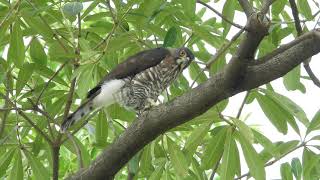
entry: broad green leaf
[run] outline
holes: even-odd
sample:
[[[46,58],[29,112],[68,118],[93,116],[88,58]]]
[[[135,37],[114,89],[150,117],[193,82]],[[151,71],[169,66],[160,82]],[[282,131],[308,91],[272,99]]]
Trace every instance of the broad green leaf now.
[[[307,133],[306,131],[307,134],[314,130],[319,129],[320,127],[320,111],[319,109],[312,119],[307,129]]]
[[[144,175],[150,176],[149,175],[154,171],[154,167],[152,165],[151,147],[150,145],[147,145],[143,150],[140,160],[140,169]]]
[[[285,86],[288,91],[300,90],[301,92],[305,93],[305,89],[304,85],[300,82],[300,70],[301,66],[298,66],[286,74],[283,78],[283,82]]]
[[[171,47],[175,44],[177,37],[178,28],[175,26],[174,26],[170,28],[167,33],[164,39],[163,47]]]
[[[311,179],[311,172],[312,170],[316,165],[319,161],[319,156],[307,148],[304,148],[302,159],[303,175],[303,179],[308,180],[306,179]]]
[[[172,164],[174,168],[176,173],[180,176],[184,177],[188,175],[188,163],[186,158],[184,154],[176,144],[169,138],[167,138],[169,154],[170,159]]]
[[[24,153],[28,160],[28,162],[30,165],[33,173],[36,180],[41,180],[50,178],[50,176],[48,170],[43,166],[42,162],[41,162],[29,152],[28,151],[24,151]]]
[[[293,158],[291,162],[292,171],[296,179],[297,180],[301,180],[302,170],[302,166],[300,161],[299,158]]]
[[[275,157],[278,158],[280,155],[278,151],[276,151],[276,146],[266,137],[262,134],[255,130],[252,130],[253,133],[255,138],[258,142],[260,144],[264,147],[266,151],[267,151]]]
[[[70,3],[66,3],[63,7],[63,12],[68,15],[72,16],[76,16],[79,12],[80,13],[83,8],[83,6],[81,2],[68,2]]]
[[[19,72],[17,81],[16,86],[16,91],[17,95],[20,94],[20,93],[23,88],[27,83],[30,79],[32,75],[34,69],[34,65],[33,64],[25,63],[22,67]]]
[[[45,66],[47,65],[47,56],[44,50],[44,48],[41,44],[37,38],[34,38],[31,43],[30,46],[30,54],[32,61],[36,63],[37,64],[39,64]]]
[[[283,163],[282,165],[281,163],[280,173],[281,171],[281,176],[283,180],[293,180],[292,172],[291,171],[291,167],[289,163]]]
[[[88,152],[88,148],[82,143],[81,142],[77,137],[73,136],[73,139],[77,145],[77,146],[81,152],[82,161],[84,166],[85,167],[86,167],[90,164],[90,160],[91,160],[90,156]],[[77,156],[78,159],[79,157],[77,153],[77,150],[75,146],[71,140],[67,140],[69,141],[66,141],[63,145],[71,152]]]
[[[209,143],[205,148],[205,150],[202,157],[202,169],[209,169],[213,167],[220,159],[223,153],[223,149],[225,140],[226,139],[227,131],[228,128],[224,127],[214,136],[207,142]]]
[[[232,0],[230,1],[226,1],[223,7],[222,14],[223,14],[225,18],[226,17],[229,19],[227,20],[233,21],[235,12],[235,7],[237,2]],[[231,24],[223,20],[222,22],[223,30],[223,36],[226,37],[230,29],[231,25]]]
[[[243,136],[240,133],[239,137],[239,141],[241,145],[245,159],[249,168],[250,172],[251,176],[257,180],[262,180],[266,179],[266,176],[263,161],[262,161],[257,153],[250,142]]]
[[[256,97],[259,103],[261,108],[270,121],[277,129],[279,131],[284,134],[286,134],[288,129],[286,120],[293,117],[289,115],[291,114],[286,113],[280,106],[267,96],[264,96],[258,93]]]
[[[186,141],[185,147],[183,148],[191,154],[195,154],[194,153],[199,145],[202,143],[203,139],[208,132],[212,123],[210,122],[211,123],[206,123],[202,125],[201,126],[196,128],[190,135]]]
[[[276,149],[279,153],[280,151],[280,155],[283,155],[289,152],[299,144],[299,141],[297,140],[293,140],[291,141],[287,141],[289,142],[282,143],[276,147]]]
[[[233,119],[233,121],[236,125],[238,128],[240,133],[251,143],[253,143],[253,134],[251,128],[248,126],[242,121],[237,119]]]
[[[108,134],[108,129],[107,118],[104,112],[102,111],[100,111],[96,123],[96,129],[95,133],[97,145],[98,144],[102,146],[106,145]]]
[[[308,0],[298,0],[297,3],[298,8],[300,13],[308,19],[312,19],[312,12],[310,6],[308,2]]]
[[[25,57],[25,50],[22,33],[19,22],[20,21],[16,21],[13,26],[11,35],[10,36],[10,44],[8,52],[8,61],[13,62],[17,67],[21,68],[23,64]]]
[[[286,0],[279,0],[275,1],[272,5],[272,15],[277,16],[279,15],[284,8],[287,2]]]
[[[139,166],[140,156],[141,153],[140,152],[138,153],[134,156],[132,157],[128,163],[128,169],[129,173],[134,174],[134,175],[138,173]]]
[[[181,3],[184,10],[185,10],[184,12],[191,18],[195,15],[196,5],[196,0],[180,0]]]
[[[149,179],[152,180],[157,180],[161,179],[165,165],[165,163],[162,163],[161,165],[157,167],[153,173],[151,175]]]
[[[11,149],[1,156],[0,163],[0,177],[1,177],[5,174],[8,167],[12,159],[13,155],[14,154],[16,149],[14,148]]]
[[[232,129],[228,129],[228,130],[225,141],[224,147],[224,151],[223,153],[221,167],[219,175],[220,175],[221,179],[226,180],[233,180],[236,172],[237,164],[239,164],[235,161],[237,161],[236,154],[235,154],[233,149],[237,148],[236,144],[233,138],[232,137],[233,130]]]
[[[193,64],[192,62],[188,68],[190,75],[190,76],[193,81],[196,80],[196,82],[201,83],[202,83],[207,80],[207,78],[204,72],[202,72],[202,71],[198,64],[194,63]]]
[[[305,113],[302,108],[290,99],[287,97],[277,93],[273,91],[267,90],[261,90],[263,91],[267,94],[266,95],[273,99],[279,105],[284,109],[289,112],[292,116],[294,116],[307,127],[309,125],[309,121]],[[290,124],[294,129],[296,128]],[[289,123],[291,122],[289,121],[288,121]]]
[[[24,174],[23,176],[23,171],[22,158],[20,150],[17,150],[16,152],[15,159],[12,169],[9,175],[8,180],[23,180]]]

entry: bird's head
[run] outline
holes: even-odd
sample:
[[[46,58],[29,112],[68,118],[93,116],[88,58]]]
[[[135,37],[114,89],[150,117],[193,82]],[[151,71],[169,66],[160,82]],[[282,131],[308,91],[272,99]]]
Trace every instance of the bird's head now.
[[[180,47],[182,48],[171,49],[171,52],[176,62],[179,66],[181,70],[182,70],[189,66],[192,61],[193,59],[194,61],[194,56],[190,49],[189,49],[185,47]]]

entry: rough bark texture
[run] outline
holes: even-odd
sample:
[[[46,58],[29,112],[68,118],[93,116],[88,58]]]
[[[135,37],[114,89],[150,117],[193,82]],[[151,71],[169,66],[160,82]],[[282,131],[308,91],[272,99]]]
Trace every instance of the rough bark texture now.
[[[240,43],[238,49],[225,69],[182,96],[177,98],[173,101],[156,107],[145,113],[132,123],[120,137],[97,157],[88,168],[79,170],[71,179],[112,179],[117,172],[140,150],[150,142],[163,133],[200,115],[219,102],[240,92],[252,89],[283,76],[306,59],[320,52],[320,34],[319,30],[312,31],[279,48],[262,58],[254,61],[254,55],[260,43],[268,33],[270,23],[264,13],[255,13],[249,8],[244,8],[248,17],[248,22],[245,28],[247,30]],[[240,0],[242,7],[250,7],[246,0]],[[266,8],[270,5],[267,3]]]

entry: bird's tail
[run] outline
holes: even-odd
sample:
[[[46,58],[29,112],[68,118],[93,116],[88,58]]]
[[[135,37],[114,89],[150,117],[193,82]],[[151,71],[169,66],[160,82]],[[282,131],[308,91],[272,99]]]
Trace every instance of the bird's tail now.
[[[66,130],[76,122],[86,115],[90,113],[94,109],[92,99],[90,99],[81,105],[77,110],[67,117],[68,118],[64,120],[61,126],[61,132],[66,132]]]

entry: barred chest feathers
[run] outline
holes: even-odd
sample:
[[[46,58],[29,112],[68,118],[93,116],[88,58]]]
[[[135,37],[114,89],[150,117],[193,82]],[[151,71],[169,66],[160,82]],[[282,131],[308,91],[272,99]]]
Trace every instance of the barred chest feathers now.
[[[179,66],[173,63],[168,64],[168,62],[164,61],[157,65],[145,70],[131,78],[127,78],[123,81],[125,81],[125,85],[121,88],[119,92],[114,95],[117,102],[128,109],[134,110],[139,112],[149,108],[154,104],[155,104],[160,94],[177,78],[180,72]]]

